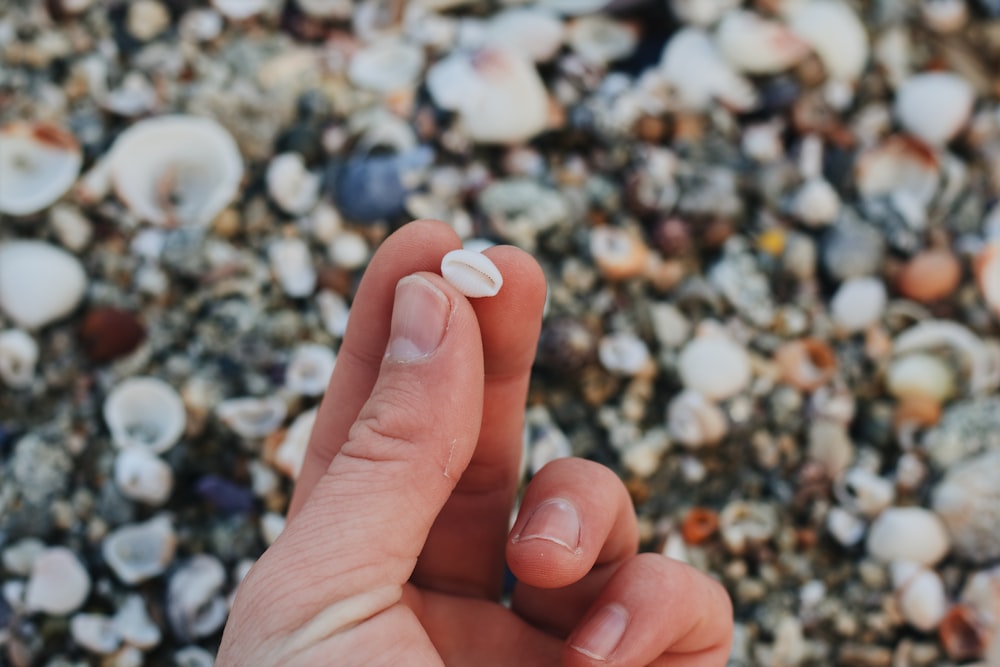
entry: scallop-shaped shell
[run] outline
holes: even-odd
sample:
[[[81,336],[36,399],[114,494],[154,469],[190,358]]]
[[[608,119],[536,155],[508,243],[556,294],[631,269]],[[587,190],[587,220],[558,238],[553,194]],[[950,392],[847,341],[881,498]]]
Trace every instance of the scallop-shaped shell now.
[[[703,31],[695,28],[684,28],[673,35],[664,48],[659,67],[659,73],[674,90],[676,105],[682,109],[693,111],[706,111],[716,99],[739,111],[747,111],[758,105],[758,96],[752,84],[738,73],[720,54],[710,36]]]
[[[133,377],[125,380],[116,386],[106,398],[103,408],[103,414],[115,445],[120,448],[135,446],[144,448],[155,453],[162,453],[173,447],[183,434],[186,426],[186,414],[181,397],[175,389],[165,382],[155,377]]]
[[[220,420],[238,435],[244,438],[253,439],[265,437],[278,429],[285,419],[287,412],[287,407],[284,401],[278,396],[273,396],[262,398],[248,397],[244,398],[228,399],[220,403],[216,409],[216,413]]]
[[[293,298],[301,298],[311,295],[315,289],[318,277],[313,264],[308,245],[304,240],[298,237],[286,237],[273,241],[268,248],[268,253],[271,269],[284,293]]]
[[[73,184],[79,173],[82,163],[82,152],[79,144],[74,136],[60,127],[44,122],[34,123],[23,121],[16,121],[0,127],[0,213],[18,216],[29,215],[44,209],[61,197]]]
[[[448,282],[465,295],[471,298],[490,297],[496,295],[502,287],[503,277],[496,265],[485,255],[479,252],[462,249],[458,249],[449,252],[442,258],[441,267],[441,274]]]
[[[940,187],[939,160],[936,154],[921,142],[904,135],[892,135],[877,145],[862,152],[857,160],[855,168],[855,184],[860,194],[866,197],[876,197],[898,193],[903,193],[922,206],[928,205]]]
[[[326,345],[308,343],[297,346],[293,352],[286,368],[285,377],[285,387],[295,393],[310,396],[319,396],[325,391],[333,372],[336,361],[336,353]]]
[[[995,351],[967,327],[957,322],[946,320],[929,319],[906,329],[893,340],[894,354],[901,355],[944,348],[950,348],[959,353],[964,359],[968,373],[969,389],[974,394],[985,394],[1000,386],[1000,360],[996,359]]]
[[[175,633],[183,642],[210,635],[222,627],[228,614],[228,606],[224,597],[220,594],[226,579],[225,569],[218,559],[208,554],[198,554],[186,562],[171,576],[167,589],[166,605],[168,618]]]
[[[670,402],[667,413],[667,428],[671,437],[683,445],[692,448],[715,444],[722,440],[728,432],[729,426],[725,413],[716,405],[696,391],[688,389],[675,396]]]
[[[119,136],[112,147],[108,158],[111,180],[118,196],[138,218],[160,225],[207,225],[236,197],[243,174],[243,162],[235,141],[226,129],[213,120],[194,116],[173,115],[146,119],[133,124]]]
[[[978,255],[975,262],[975,272],[980,291],[986,303],[996,316],[1000,319],[1000,238],[987,244]]]
[[[91,586],[90,576],[75,554],[65,547],[52,547],[41,553],[33,564],[25,593],[25,605],[28,612],[40,611],[48,614],[61,615],[74,611],[81,606],[89,594]]]
[[[753,12],[745,10],[734,10],[724,16],[717,27],[715,37],[720,52],[733,67],[750,74],[772,74],[789,69],[806,57],[809,52],[809,46],[784,25],[776,21],[768,20]]]
[[[790,2],[785,4],[788,9],[787,19],[790,30],[807,43],[819,57],[830,77],[836,80],[850,82],[858,80],[866,67],[870,51],[867,30],[857,14],[849,4],[840,0],[817,0],[810,2]]]
[[[22,328],[29,330],[38,329],[71,313],[80,303],[87,287],[87,277],[82,265],[76,257],[57,247],[44,242],[31,240],[16,240],[0,243],[0,309]]]
[[[723,400],[737,394],[749,385],[752,375],[749,357],[744,347],[721,335],[705,335],[696,338],[687,344],[681,352],[677,364],[683,385],[700,393],[712,401]]]
[[[415,45],[394,37],[378,40],[364,47],[353,55],[348,70],[348,76],[354,84],[360,87],[380,93],[391,93],[415,86],[424,68],[424,59],[423,50]]]
[[[157,646],[162,638],[162,633],[159,627],[150,617],[144,600],[140,594],[130,594],[119,607],[113,619],[115,630],[127,644],[143,650],[149,650]]]
[[[115,483],[124,496],[154,506],[162,505],[169,497],[173,488],[173,471],[169,464],[144,447],[128,446],[119,451],[115,459],[114,470]]]
[[[934,509],[944,521],[952,537],[955,554],[974,562],[987,562],[1000,557],[1000,488],[997,484],[1000,474],[1000,451],[990,451],[954,465],[934,490],[932,502]]]
[[[270,161],[265,177],[269,196],[283,211],[291,215],[300,216],[309,212],[318,202],[322,180],[320,176],[308,170],[301,155],[294,152],[278,154]]]
[[[135,584],[157,576],[163,573],[174,558],[177,540],[171,520],[163,514],[145,522],[125,525],[106,536],[102,543],[102,554],[105,562],[113,570],[120,580],[127,584]]]
[[[27,333],[18,329],[9,329],[0,332],[0,382],[12,389],[22,389],[30,385],[34,379],[36,366],[39,355],[38,343]]]
[[[938,626],[947,609],[947,602],[943,581],[936,572],[911,561],[896,561],[891,564],[890,571],[900,611],[907,622],[914,627],[925,632],[931,631]]]
[[[596,14],[580,17],[571,23],[568,30],[567,41],[571,49],[586,61],[602,65],[626,58],[634,51],[638,43],[638,34],[634,27],[605,15]]]
[[[537,7],[512,7],[496,14],[486,23],[484,39],[486,43],[493,44],[512,49],[527,56],[536,63],[549,61],[557,54],[563,43],[565,32],[564,23],[551,12]]]
[[[894,111],[903,127],[926,143],[933,146],[942,145],[954,137],[969,120],[975,100],[975,93],[971,85],[959,75],[952,72],[925,72],[913,76],[904,81],[897,92]]]
[[[891,507],[882,512],[871,525],[866,543],[868,554],[877,560],[887,563],[897,560],[909,560],[931,568],[949,552],[951,542],[947,530],[938,515],[931,511],[920,507]]]
[[[471,53],[457,52],[439,61],[429,69],[426,79],[428,90],[438,107],[459,112],[465,133],[474,141],[482,143],[511,144],[523,142],[542,132],[547,125],[549,108],[548,93],[534,65],[525,57],[511,50],[494,46],[486,46]]]

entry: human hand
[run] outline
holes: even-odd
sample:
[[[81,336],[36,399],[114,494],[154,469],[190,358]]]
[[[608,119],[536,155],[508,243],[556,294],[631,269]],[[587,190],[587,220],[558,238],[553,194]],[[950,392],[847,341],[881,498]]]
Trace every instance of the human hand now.
[[[726,664],[732,632],[732,608],[723,587],[689,566],[656,554],[637,554],[637,525],[630,499],[620,480],[604,466],[579,459],[560,459],[541,469],[528,486],[513,530],[507,531],[518,479],[526,392],[539,331],[545,292],[544,277],[532,257],[513,247],[493,247],[486,252],[504,275],[503,289],[493,298],[469,300],[436,274],[443,255],[461,244],[444,223],[418,220],[389,237],[374,256],[358,290],[333,377],[322,404],[283,532],[240,584],[216,665],[571,665],[711,667]],[[518,580],[510,609],[499,603],[505,558]]]

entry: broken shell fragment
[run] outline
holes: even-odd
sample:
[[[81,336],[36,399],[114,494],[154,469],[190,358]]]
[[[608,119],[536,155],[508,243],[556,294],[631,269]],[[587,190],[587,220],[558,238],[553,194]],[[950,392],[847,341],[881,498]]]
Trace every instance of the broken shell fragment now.
[[[18,329],[9,329],[0,332],[0,382],[12,389],[22,389],[28,387],[34,379],[36,366],[39,355],[38,343],[27,333]]]
[[[116,457],[114,468],[115,483],[124,496],[154,506],[162,505],[169,497],[173,488],[173,471],[169,464],[144,447],[129,446],[121,450]]]
[[[286,368],[285,377],[285,387],[294,393],[310,396],[317,396],[322,394],[326,389],[333,372],[336,361],[336,353],[326,345],[308,343],[302,344],[295,348]]]
[[[83,299],[87,284],[87,277],[82,265],[76,257],[53,245],[41,241],[18,240],[0,243],[0,309],[23,329],[34,330],[56,321],[71,313]]]
[[[953,539],[953,547],[957,555],[974,562],[986,562],[1000,557],[1000,490],[995,482],[1000,471],[1000,449],[984,453],[952,466],[933,492],[932,507],[944,521]]]
[[[486,43],[499,45],[527,55],[536,63],[549,61],[557,54],[563,43],[565,30],[564,23],[552,13],[537,7],[512,7],[493,16],[486,25],[484,38]]]
[[[417,46],[396,38],[391,37],[378,40],[366,46],[353,55],[348,71],[349,78],[357,86],[381,93],[391,93],[409,88],[415,85],[424,67],[424,52]]]
[[[604,65],[628,57],[634,50],[638,42],[638,35],[631,26],[601,14],[595,14],[578,18],[571,23],[568,30],[567,41],[571,49],[586,61],[597,64]]]
[[[295,480],[298,476],[304,461],[306,452],[318,411],[317,407],[299,415],[292,423],[275,451],[272,464],[280,471],[288,477]]]
[[[70,633],[76,643],[91,652],[100,655],[108,655],[117,650],[121,643],[121,639],[114,626],[113,620],[109,617],[102,614],[79,613],[74,615],[70,621]]]
[[[239,436],[249,439],[263,438],[277,430],[283,422],[287,413],[287,407],[285,403],[280,397],[274,396],[262,398],[255,398],[251,397],[230,399],[221,402],[216,409],[217,417]]]
[[[590,239],[590,252],[599,271],[606,279],[616,281],[625,280],[642,275],[649,265],[650,253],[649,248],[638,235],[621,228],[602,226],[591,230]]]
[[[784,25],[776,21],[768,20],[753,12],[744,10],[734,10],[724,15],[717,28],[715,38],[720,51],[732,66],[750,74],[771,74],[787,70],[803,59],[809,53],[809,46]]]
[[[272,271],[285,294],[293,298],[300,298],[310,296],[315,289],[318,277],[314,268],[308,245],[304,240],[298,237],[288,237],[279,239],[271,243],[267,250]]]
[[[975,93],[971,85],[959,75],[951,72],[925,72],[913,76],[904,81],[897,92],[894,112],[905,129],[931,146],[943,145],[953,138],[969,120],[975,100]]]
[[[674,89],[676,106],[684,110],[699,112],[707,110],[716,99],[739,111],[746,111],[756,107],[759,101],[757,93],[750,81],[739,74],[721,54],[708,34],[695,28],[684,28],[673,35],[664,48],[659,67],[660,76]]]
[[[605,336],[599,341],[598,352],[598,358],[604,368],[614,373],[629,376],[636,375],[649,367],[651,356],[647,345],[639,336],[630,332],[620,332]]]
[[[17,216],[29,215],[41,211],[57,200],[72,186],[78,175],[83,161],[81,148],[75,137],[66,130],[46,122],[33,123],[24,121],[16,121],[0,127],[0,213]]]
[[[190,224],[200,226],[209,224],[236,196],[243,176],[243,161],[234,139],[222,125],[207,118],[183,115],[169,115],[139,121],[128,128],[117,138],[107,158],[112,182],[118,196],[139,219],[159,225],[173,226]]]
[[[687,389],[673,398],[668,406],[667,425],[670,436],[683,445],[692,448],[716,444],[724,438],[729,428],[728,421],[723,410],[696,391]]]
[[[158,454],[165,452],[174,446],[184,432],[186,424],[186,414],[181,396],[169,384],[155,377],[134,377],[125,380],[116,386],[106,398],[103,408],[103,414],[115,445],[120,448],[141,447]]]
[[[171,626],[178,637],[184,640],[192,640],[212,634],[223,625],[228,614],[228,606],[224,598],[220,593],[226,578],[225,569],[218,559],[213,556],[205,554],[197,554],[188,561],[171,576],[167,591],[167,613]]]
[[[121,581],[127,584],[135,584],[162,574],[173,559],[176,547],[177,540],[171,520],[163,514],[145,522],[125,525],[106,536],[102,544],[102,554],[106,563],[115,573]]]
[[[846,82],[857,81],[865,69],[869,55],[868,33],[861,19],[848,3],[837,0],[819,0],[811,2],[791,2],[785,3],[789,28],[796,35],[807,43],[818,56],[831,79]]]
[[[837,364],[836,356],[828,344],[818,338],[806,338],[785,343],[776,351],[774,359],[781,373],[782,380],[804,391],[814,391],[831,379],[836,372]]]
[[[737,394],[749,385],[752,376],[749,357],[743,347],[720,335],[705,335],[697,338],[688,343],[681,352],[677,364],[683,385],[700,393],[711,401],[723,400]]]
[[[91,586],[90,576],[77,557],[69,548],[59,546],[50,548],[41,553],[33,564],[25,595],[25,603],[27,611],[40,611],[48,614],[61,615],[74,611],[81,606],[89,594]]]
[[[291,215],[300,216],[309,212],[318,202],[322,180],[320,176],[308,170],[301,155],[295,152],[278,154],[270,161],[266,175],[266,183],[269,196],[283,211]]]
[[[463,294],[471,298],[491,297],[496,295],[502,287],[503,279],[499,270],[493,262],[485,255],[479,252],[462,249],[458,249],[449,252],[443,258],[441,264],[441,274],[446,280]]]
[[[905,620],[914,627],[925,632],[930,631],[937,627],[946,612],[947,602],[943,582],[938,574],[932,570],[910,561],[895,561],[889,567],[900,610]]]
[[[141,595],[137,594],[130,594],[121,605],[112,620],[116,631],[127,644],[143,650],[149,650],[157,646],[162,638],[162,632],[149,615],[146,604]]]

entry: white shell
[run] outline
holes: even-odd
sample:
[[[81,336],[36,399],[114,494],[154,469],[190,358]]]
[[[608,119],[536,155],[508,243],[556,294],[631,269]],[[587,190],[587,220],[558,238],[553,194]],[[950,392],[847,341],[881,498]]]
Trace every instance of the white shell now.
[[[212,6],[228,19],[237,21],[241,21],[257,15],[264,11],[268,6],[268,0],[211,0]]]
[[[268,246],[268,253],[271,269],[285,294],[294,298],[308,297],[315,289],[317,277],[307,243],[299,237],[280,238]]]
[[[770,74],[787,70],[802,60],[809,52],[809,46],[781,23],[769,20],[753,12],[745,10],[734,10],[724,16],[717,27],[715,37],[719,50],[733,68],[752,74]]]
[[[173,655],[174,664],[178,667],[213,667],[214,663],[214,654],[196,645],[192,645],[178,650]],[[307,0],[311,2],[314,0]]]
[[[826,180],[822,178],[812,178],[805,181],[795,193],[790,208],[793,215],[808,226],[817,227],[828,225],[834,222],[840,213],[841,205],[840,197],[835,188]]]
[[[244,438],[250,439],[263,438],[277,430],[283,422],[287,413],[287,407],[285,403],[280,397],[273,396],[262,398],[248,397],[244,398],[228,399],[220,403],[216,410],[217,417],[237,434]]]
[[[794,2],[786,3],[789,9],[788,24],[792,32],[809,44],[822,61],[829,76],[835,80],[851,82],[858,80],[865,69],[870,52],[867,30],[858,16],[848,3],[841,0],[816,0],[809,2]]]
[[[855,333],[864,330],[880,321],[885,309],[888,299],[886,287],[880,279],[872,277],[850,278],[842,283],[830,302],[830,314],[839,329],[845,333]]]
[[[854,457],[854,445],[847,431],[847,424],[826,419],[816,419],[809,425],[807,439],[808,439],[807,456],[809,460],[819,464],[830,478],[837,478],[846,471]]]
[[[348,74],[351,81],[359,87],[381,93],[390,93],[410,88],[415,86],[424,68],[424,57],[422,49],[415,45],[394,37],[390,37],[375,41],[354,54],[349,65]]]
[[[323,394],[326,389],[333,372],[336,361],[336,353],[326,345],[308,343],[297,346],[293,352],[286,368],[285,377],[285,387],[295,393],[310,396],[317,396]]]
[[[687,389],[674,397],[669,404],[667,418],[667,426],[670,436],[682,445],[692,448],[715,444],[724,438],[729,428],[728,421],[724,412],[717,406],[695,390]]]
[[[892,135],[876,145],[861,152],[856,161],[855,174],[855,183],[859,193],[864,197],[877,197],[885,195],[903,196],[903,200],[893,199],[894,204],[899,208],[903,205],[926,207],[934,197],[941,183],[940,160],[920,142],[901,135]]]
[[[502,287],[503,279],[499,270],[493,262],[485,255],[478,252],[462,249],[458,249],[449,252],[442,258],[441,267],[441,274],[449,283],[466,296],[472,298],[488,297],[495,296]]]
[[[324,327],[329,334],[337,338],[342,338],[346,332],[350,309],[345,298],[340,294],[327,290],[321,290],[316,297],[316,302]]]
[[[93,226],[80,210],[71,205],[59,203],[53,206],[49,211],[49,222],[61,245],[76,253],[82,251],[90,242],[93,236]]]
[[[896,92],[895,113],[903,127],[913,134],[932,146],[942,145],[954,137],[969,119],[975,100],[975,94],[972,87],[965,79],[951,72],[926,72],[909,77]]]
[[[0,213],[17,216],[28,215],[41,211],[61,197],[74,184],[82,164],[82,151],[74,136],[65,130],[47,123],[31,123],[23,121],[16,121],[0,127]]]
[[[223,626],[228,614],[228,606],[224,598],[220,593],[226,578],[224,567],[216,557],[205,554],[199,554],[194,556],[171,575],[167,590],[167,616],[176,635],[183,640],[191,640],[210,635]]]
[[[115,629],[126,643],[143,650],[149,650],[157,646],[162,638],[162,632],[149,615],[146,604],[141,595],[137,594],[130,594],[118,609],[113,618]]]
[[[34,562],[47,548],[44,542],[36,538],[27,537],[20,540],[4,548],[0,561],[8,572],[14,575],[25,577],[29,575]]]
[[[483,37],[486,43],[509,48],[525,55],[535,62],[545,62],[552,59],[557,54],[563,43],[565,28],[563,22],[551,12],[535,7],[514,7],[502,11],[494,15],[485,25]]]
[[[947,553],[950,547],[950,539],[942,521],[934,512],[920,507],[891,507],[882,512],[871,525],[866,545],[869,555],[879,561],[887,563],[897,560],[910,560],[929,567],[939,562]]]
[[[740,554],[750,545],[766,542],[776,533],[779,527],[779,520],[775,507],[766,503],[737,500],[729,503],[724,507],[719,516],[719,528],[722,539],[729,552],[735,554]]]
[[[482,143],[511,144],[527,141],[544,130],[548,121],[548,93],[535,67],[526,57],[506,48],[488,46],[471,53],[455,53],[439,61],[428,70],[426,81],[429,93],[440,108],[459,112],[464,130],[473,141]]]
[[[169,497],[173,488],[173,471],[169,464],[144,447],[128,446],[119,451],[115,459],[114,472],[115,483],[124,496],[154,506],[162,505]]]
[[[160,225],[182,224],[207,225],[237,194],[243,174],[243,161],[235,141],[226,129],[213,120],[194,116],[169,115],[142,120],[132,125],[117,138],[108,156],[111,179],[118,197],[141,219]]]
[[[741,0],[670,0],[670,6],[674,15],[687,25],[706,27],[713,25],[727,13],[742,4]]]
[[[21,327],[30,330],[38,329],[71,313],[82,300],[87,286],[87,277],[81,264],[77,258],[56,246],[40,241],[19,240],[0,243],[0,309]]]
[[[38,343],[27,333],[18,329],[10,329],[0,332],[0,382],[12,389],[22,389],[30,386],[34,378],[39,354]]]
[[[295,3],[307,14],[313,17],[328,19],[350,19],[353,8],[353,4],[352,0],[295,0]]]
[[[295,152],[286,152],[273,157],[269,163],[265,178],[269,196],[283,211],[291,215],[300,216],[309,212],[318,202],[321,184],[321,177],[307,169],[302,156]]]
[[[260,518],[260,531],[266,545],[271,546],[284,530],[286,522],[285,516],[274,512],[267,512]]]
[[[281,443],[276,449],[274,464],[280,471],[293,480],[297,478],[301,470],[317,414],[319,408],[314,408],[299,415],[292,423],[288,429]]]
[[[635,50],[638,42],[638,36],[634,28],[606,15],[595,14],[578,18],[570,24],[567,37],[567,41],[571,49],[586,61],[602,65],[626,58]]]
[[[847,471],[837,483],[835,489],[838,500],[844,505],[868,517],[876,516],[892,504],[895,498],[895,490],[893,482],[861,467],[856,467]]]
[[[905,620],[914,627],[925,632],[929,632],[938,626],[946,611],[948,605],[943,582],[936,572],[911,561],[895,561],[889,567],[900,610]]]
[[[741,111],[750,110],[758,104],[758,96],[752,84],[735,70],[721,55],[710,37],[703,31],[693,28],[684,28],[673,35],[665,46],[659,67],[659,73],[675,92],[677,106],[683,110],[698,111],[707,111],[715,100],[721,100],[727,105]]]
[[[905,330],[893,340],[893,350],[895,354],[902,355],[925,350],[929,351],[944,347],[950,347],[963,356],[969,371],[969,389],[974,394],[984,394],[1000,387],[1000,369],[989,346],[966,326],[954,321],[947,320],[927,319]]]
[[[996,484],[1000,470],[1000,450],[993,450],[953,465],[935,488],[932,497],[932,506],[945,523],[952,537],[954,550],[957,555],[975,562],[986,562],[1000,557],[1000,487]]]
[[[557,459],[572,456],[572,445],[565,434],[554,421],[551,415],[546,407],[540,405],[527,408],[525,416],[525,430],[524,439],[527,456],[522,458],[522,463],[526,465],[528,470],[533,475],[537,473],[547,464]]]
[[[125,584],[135,584],[157,576],[163,573],[174,557],[177,540],[171,520],[163,514],[144,522],[122,526],[105,537],[102,543],[102,554],[106,563]]]
[[[647,344],[638,336],[631,332],[619,332],[602,337],[598,346],[598,357],[601,364],[606,370],[622,375],[631,376],[649,368],[651,357]]]
[[[924,24],[934,31],[945,34],[952,33],[959,30],[967,23],[969,16],[969,10],[967,0],[923,0],[920,4],[920,9]]]
[[[889,393],[896,398],[923,397],[943,401],[953,396],[957,389],[955,376],[948,363],[936,356],[923,353],[914,353],[894,359],[888,370],[886,382]]]
[[[842,545],[846,547],[851,547],[859,543],[864,536],[866,528],[866,521],[835,505],[828,512],[826,518],[826,527],[829,533]]]
[[[334,266],[349,270],[353,270],[363,267],[370,257],[371,250],[367,241],[362,234],[354,231],[343,230],[331,239],[327,247],[327,254]]]
[[[686,345],[681,352],[677,362],[678,370],[684,387],[697,391],[712,401],[723,400],[740,392],[749,385],[751,378],[751,370],[749,356],[742,346],[721,335],[707,335],[697,337]]]
[[[117,632],[112,619],[102,614],[80,613],[74,615],[70,620],[70,633],[76,643],[91,652],[100,655],[108,655],[117,650],[121,643],[121,638]]]
[[[103,414],[115,445],[120,448],[135,446],[145,448],[154,453],[162,453],[173,447],[183,434],[186,424],[186,414],[181,397],[169,384],[155,377],[134,377],[125,380],[116,386],[106,398],[103,408]]]
[[[91,586],[90,576],[75,554],[65,547],[53,547],[44,551],[33,564],[25,595],[26,609],[30,612],[38,611],[54,615],[62,615],[72,612],[81,606],[89,594]]]

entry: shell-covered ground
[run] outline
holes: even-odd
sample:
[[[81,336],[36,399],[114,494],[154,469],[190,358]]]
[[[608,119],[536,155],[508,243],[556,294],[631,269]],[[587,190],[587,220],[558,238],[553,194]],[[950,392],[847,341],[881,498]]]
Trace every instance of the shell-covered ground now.
[[[556,456],[577,455],[603,462],[625,479],[640,519],[644,548],[686,560],[723,581],[734,600],[737,628],[730,665],[879,666],[1000,665],[1000,212],[994,205],[1000,181],[1000,4],[992,0],[409,0],[6,0],[0,14],[0,665],[206,665],[212,662],[233,590],[251,563],[280,532],[294,476],[366,263],[384,236],[413,217],[444,219],[474,248],[509,242],[533,253],[547,274],[550,295],[525,420],[526,477]]]

